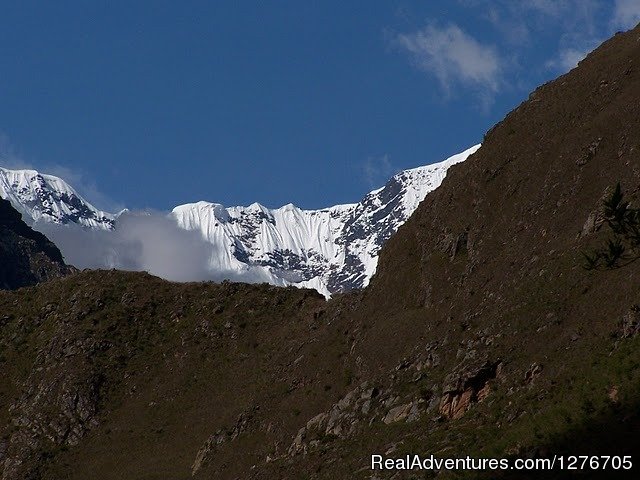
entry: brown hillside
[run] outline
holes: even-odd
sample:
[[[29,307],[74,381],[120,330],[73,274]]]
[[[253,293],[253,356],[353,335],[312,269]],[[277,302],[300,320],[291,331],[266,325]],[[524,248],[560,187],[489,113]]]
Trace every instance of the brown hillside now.
[[[608,40],[571,72],[537,89],[528,99],[488,133],[480,150],[463,164],[452,167],[441,187],[430,195],[382,251],[377,273],[352,312],[345,315],[345,333],[352,337],[350,360],[358,379],[377,379],[381,390],[400,397],[390,405],[420,405],[428,412],[415,422],[400,421],[387,425],[374,417],[372,426],[293,460],[290,468],[320,469],[322,479],[365,468],[360,477],[369,479],[368,454],[397,448],[396,454],[445,452],[449,455],[531,453],[546,445],[574,454],[636,451],[638,416],[621,413],[638,407],[638,341],[627,339],[629,325],[637,325],[637,306],[640,302],[640,263],[614,270],[586,272],[581,252],[600,244],[608,234],[602,223],[602,203],[618,181],[637,205],[640,182],[640,28]],[[604,424],[611,437],[582,434]],[[626,407],[610,392],[625,390]]]
[[[405,310],[422,311],[424,316],[443,321],[474,324],[480,319],[498,322],[516,316],[515,309],[537,301],[541,309],[564,306],[563,316],[582,321],[585,327],[608,316],[620,317],[634,302],[638,272],[635,266],[610,272],[592,273],[583,271],[581,252],[599,243],[602,237],[592,224],[609,192],[619,181],[627,195],[634,199],[640,189],[640,33],[638,29],[613,37],[591,54],[573,71],[539,88],[523,103],[487,134],[482,148],[465,163],[452,168],[442,186],[428,197],[382,252],[378,272],[364,296],[363,310],[369,318]],[[370,321],[373,331],[385,337],[385,322]],[[394,324],[394,335],[401,344],[417,333],[411,329],[404,338]],[[372,357],[371,364],[381,363]]]

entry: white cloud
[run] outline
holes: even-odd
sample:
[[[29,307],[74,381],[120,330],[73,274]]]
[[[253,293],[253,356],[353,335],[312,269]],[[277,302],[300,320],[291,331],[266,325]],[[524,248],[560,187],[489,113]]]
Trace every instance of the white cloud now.
[[[526,75],[528,71],[537,71],[541,66],[559,73],[563,73],[571,69],[605,38],[611,35],[607,28],[614,7],[614,1],[594,0],[457,0],[465,7],[482,11],[479,17],[488,20],[499,34],[512,46],[511,53],[514,59],[507,67],[523,65],[522,57],[527,55],[533,48],[551,41],[557,42],[553,56],[541,65],[528,65],[527,69],[520,71]],[[631,3],[636,11],[640,6],[640,0],[616,0],[616,3],[624,3],[628,9]],[[518,75],[516,69],[504,72],[510,75]]]
[[[363,172],[365,181],[370,188],[377,188],[384,184],[398,170],[391,162],[388,155],[386,154],[380,157],[369,157],[363,166]]]
[[[43,174],[48,174],[56,176],[64,180],[89,202],[98,208],[105,211],[116,212],[121,211],[124,207],[122,204],[113,200],[99,189],[95,181],[91,180],[87,174],[80,171],[70,169],[60,165],[43,163],[36,165],[32,162],[25,159],[25,155],[19,152],[11,142],[9,136],[0,131],[0,166],[10,169],[29,169],[36,170]]]
[[[250,266],[240,271],[214,271],[210,266],[212,256],[216,254],[214,246],[204,240],[198,231],[190,231],[180,228],[172,217],[162,212],[147,211],[125,212],[118,219],[114,231],[84,229],[76,225],[61,225],[37,221],[32,227],[44,234],[58,246],[66,262],[81,269],[115,269],[133,271],[145,271],[165,279],[179,282],[212,280],[217,281],[227,280],[251,283],[267,282],[271,279],[264,268]]]
[[[559,51],[557,57],[551,60],[546,63],[547,68],[563,72],[568,71],[576,67],[579,62],[584,59],[591,49],[579,49],[567,48]]]
[[[174,221],[163,214],[152,212],[129,212],[119,216],[115,231],[108,231],[84,229],[74,225],[59,225],[41,222],[34,223],[34,228],[48,236],[60,249],[67,262],[79,268],[115,268],[125,270],[146,271],[167,279],[177,281],[192,281],[210,279],[211,275],[207,269],[209,255],[212,251],[210,245],[206,244],[197,232],[191,232],[179,228]]]
[[[640,1],[636,0],[616,0],[614,10],[612,21],[612,25],[616,28],[630,29],[636,26],[640,21]]]
[[[449,95],[457,85],[474,89],[487,99],[493,98],[502,82],[502,61],[496,49],[490,45],[485,45],[479,42],[456,25],[453,24],[440,28],[434,24],[429,24],[425,28],[413,33],[396,35],[395,43],[410,54],[413,62],[420,69],[435,76],[445,92]]]
[[[30,164],[24,161],[22,157],[16,150],[8,136],[0,130],[0,166],[11,169],[22,169],[33,168]]]
[[[110,212],[118,212],[124,209],[124,204],[115,201],[99,189],[95,181],[89,178],[89,175],[81,171],[72,170],[66,167],[59,165],[45,165],[40,169],[36,169],[40,172],[56,176],[64,180],[76,190],[83,198],[96,207],[102,210]]]

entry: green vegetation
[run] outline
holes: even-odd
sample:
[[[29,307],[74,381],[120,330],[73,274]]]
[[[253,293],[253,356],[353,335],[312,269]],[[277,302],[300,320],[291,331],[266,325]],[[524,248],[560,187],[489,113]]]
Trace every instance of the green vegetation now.
[[[590,252],[582,252],[585,259],[585,266],[586,270],[603,269],[612,269],[626,265],[640,258],[640,209],[631,208],[629,202],[625,201],[619,182],[610,197],[603,202],[603,208],[604,221],[611,231],[611,235],[602,246]]]

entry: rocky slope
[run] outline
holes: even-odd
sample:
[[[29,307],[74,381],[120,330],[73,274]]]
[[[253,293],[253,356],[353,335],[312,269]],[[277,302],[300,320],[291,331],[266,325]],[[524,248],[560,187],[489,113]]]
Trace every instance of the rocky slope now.
[[[12,289],[34,284],[67,274],[71,271],[64,263],[63,258],[58,248],[39,232],[34,231],[23,222],[20,215],[7,200],[0,199],[0,289]]]
[[[3,479],[240,478],[254,479],[549,478],[637,478],[639,470],[585,469],[581,471],[371,471],[370,454],[401,458],[407,454],[453,457],[546,459],[558,455],[631,455],[635,464],[640,453],[640,262],[631,262],[612,269],[586,270],[582,253],[598,247],[611,236],[602,206],[618,181],[633,206],[640,198],[640,36],[639,28],[607,40],[573,71],[541,87],[487,134],[482,148],[463,163],[452,167],[442,184],[384,246],[377,271],[368,287],[327,302],[311,291],[235,284],[171,284],[141,273],[87,272],[15,292],[0,292],[1,331],[0,424],[0,460],[4,460]]]

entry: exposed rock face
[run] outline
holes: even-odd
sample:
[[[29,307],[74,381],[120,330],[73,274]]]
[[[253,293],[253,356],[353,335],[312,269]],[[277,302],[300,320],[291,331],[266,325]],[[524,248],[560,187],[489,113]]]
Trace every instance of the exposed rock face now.
[[[640,333],[640,306],[634,305],[623,317],[622,321],[621,334],[622,338],[629,338],[634,337]]]
[[[240,435],[246,431],[252,419],[257,408],[254,408],[253,410],[241,413],[238,418],[235,425],[229,429],[220,429],[208,438],[198,452],[192,466],[192,476],[195,476],[207,462],[211,461],[216,449],[221,445],[234,440]]]
[[[531,366],[525,373],[524,383],[528,385],[529,384],[533,382],[533,380],[541,374],[543,370],[543,366],[538,363],[533,363]]]
[[[430,390],[426,390],[414,396],[403,395],[400,391],[408,382],[414,383],[423,378],[422,370],[430,368],[434,363],[430,360],[434,357],[430,354],[427,360],[419,358],[414,361],[404,360],[391,371],[386,388],[366,381],[349,392],[329,409],[314,416],[299,430],[288,451],[288,456],[311,452],[329,438],[349,438],[368,426],[381,423],[387,425],[400,422],[410,423],[419,420],[425,412],[434,411],[438,404],[438,397]]]
[[[408,418],[411,412],[414,407],[414,402],[400,405],[389,410],[387,414],[383,419],[383,423],[388,424],[398,422],[404,420]],[[418,405],[416,402],[415,406],[417,411]]]
[[[484,400],[490,391],[490,380],[495,379],[500,372],[501,366],[501,361],[495,362],[487,362],[478,367],[478,365],[464,366],[447,377],[440,404],[439,410],[442,415],[449,418],[457,419],[463,416],[473,403],[480,402]]]
[[[298,432],[289,450],[289,455],[293,455],[306,452],[308,448],[316,446],[320,443],[319,438],[323,438],[328,436],[342,438],[346,437],[352,434],[360,423],[366,419],[367,423],[373,419],[376,411],[386,403],[391,404],[395,399],[383,394],[378,387],[371,386],[365,382],[347,394],[328,411],[320,413],[308,421]]]
[[[57,247],[42,234],[33,230],[23,222],[20,215],[7,200],[0,199],[0,289],[13,289],[31,285],[70,273],[71,269],[65,265],[61,254]]]
[[[8,437],[2,480],[15,480],[35,475],[45,452],[53,448],[76,446],[89,430],[98,425],[96,416],[99,410],[99,402],[104,379],[102,374],[90,368],[91,359],[95,353],[106,347],[89,341],[59,340],[64,334],[60,331],[61,337],[50,343],[46,353],[38,357],[29,376],[23,385],[24,390],[20,398],[9,407],[12,417],[13,432]]]

